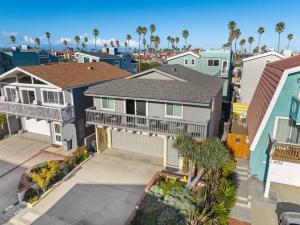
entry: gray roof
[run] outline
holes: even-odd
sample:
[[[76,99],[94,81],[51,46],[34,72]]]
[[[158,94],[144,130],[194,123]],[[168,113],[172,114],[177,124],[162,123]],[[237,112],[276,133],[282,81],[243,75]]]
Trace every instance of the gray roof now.
[[[87,88],[89,89],[84,94],[104,96],[126,97],[146,99],[165,100],[179,102],[187,102],[199,104],[209,104],[212,97],[217,95],[223,85],[223,81],[222,79],[203,74],[180,65],[165,65],[155,68],[155,69],[184,80],[186,81],[170,80],[148,79],[140,79],[136,78],[128,79],[121,79],[110,81]]]
[[[117,56],[102,52],[98,51],[99,52],[86,52],[82,51],[81,53],[88,55],[95,56],[95,57],[99,57],[101,59],[110,58],[117,59],[121,59],[121,57]]]

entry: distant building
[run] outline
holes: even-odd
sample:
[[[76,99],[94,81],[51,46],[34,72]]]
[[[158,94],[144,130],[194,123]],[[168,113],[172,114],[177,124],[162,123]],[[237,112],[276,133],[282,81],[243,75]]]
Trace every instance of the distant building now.
[[[224,78],[223,95],[223,102],[229,102],[231,97],[231,93],[230,89],[233,66],[232,53],[230,50],[224,49],[217,49],[215,50],[211,50],[201,51],[200,53],[191,51],[186,52],[167,58],[167,64],[177,64],[182,65],[202,73],[217,77]]]
[[[75,55],[76,60],[80,63],[99,62],[105,62],[127,71],[131,73],[136,73],[137,71],[137,63],[136,61],[132,59],[132,57],[130,53],[124,53],[118,52],[117,48],[103,48],[102,51],[94,52],[83,52],[85,51],[80,52],[76,52]]]
[[[48,51],[41,49],[33,49],[28,46],[24,45],[20,47],[15,48],[12,50],[4,51],[0,52],[0,74],[5,72],[13,68],[20,66],[29,66],[43,64],[53,63],[57,63],[58,61],[58,57],[48,53]]]
[[[282,54],[275,52],[277,51],[272,51],[270,52],[269,52],[253,56],[243,59],[243,70],[241,78],[240,98],[240,102],[243,103],[250,104],[251,100],[259,81],[264,69],[266,64],[279,60],[286,58]]]

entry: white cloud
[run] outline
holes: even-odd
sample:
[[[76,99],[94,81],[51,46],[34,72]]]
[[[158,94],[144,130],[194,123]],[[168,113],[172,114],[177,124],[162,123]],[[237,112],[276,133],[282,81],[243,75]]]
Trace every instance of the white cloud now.
[[[1,33],[3,36],[8,37],[12,35],[18,36],[17,35],[19,34],[16,32],[10,32],[2,30]]]
[[[34,38],[30,36],[26,35],[22,38],[24,38],[25,43],[30,44],[34,44],[35,42],[34,43]]]

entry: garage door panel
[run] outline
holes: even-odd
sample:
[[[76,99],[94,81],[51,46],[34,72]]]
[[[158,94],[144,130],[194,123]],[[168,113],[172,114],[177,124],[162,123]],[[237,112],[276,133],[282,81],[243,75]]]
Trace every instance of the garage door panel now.
[[[36,133],[45,135],[50,136],[50,127],[48,122],[44,120],[28,119],[24,119],[24,121],[25,127],[28,132]]]
[[[112,131],[112,146],[113,148],[122,149],[147,155],[157,156],[159,157],[163,157],[164,142],[162,138],[154,136],[150,136],[139,134],[134,134],[126,132],[122,132]]]

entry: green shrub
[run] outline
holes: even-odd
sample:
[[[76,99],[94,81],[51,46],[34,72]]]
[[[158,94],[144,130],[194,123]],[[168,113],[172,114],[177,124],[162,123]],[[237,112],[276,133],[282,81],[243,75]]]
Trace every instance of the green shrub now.
[[[222,176],[226,178],[230,176],[233,172],[236,167],[236,163],[235,161],[231,159],[232,160],[230,160],[223,166],[222,171]]]
[[[169,191],[175,190],[173,191],[181,192],[183,188],[183,184],[181,182],[171,178],[165,178],[167,179],[163,182],[160,182],[159,185],[163,190],[163,192],[164,196],[165,196],[171,192]]]
[[[33,188],[29,188],[25,193],[23,201],[27,202],[32,204],[33,203],[37,201],[38,201],[39,197],[38,191],[37,190]]]
[[[75,152],[74,156],[74,160],[76,165],[80,164],[80,163],[89,157],[89,153],[87,149],[85,148],[77,148],[77,150]]]
[[[157,225],[181,225],[185,224],[180,216],[180,214],[174,208],[168,207],[162,212],[158,218],[157,223]]]

